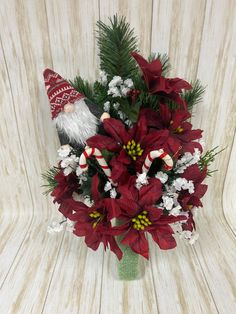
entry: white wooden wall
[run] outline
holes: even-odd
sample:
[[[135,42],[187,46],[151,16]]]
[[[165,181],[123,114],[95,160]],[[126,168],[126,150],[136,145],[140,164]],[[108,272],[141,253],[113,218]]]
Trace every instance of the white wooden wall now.
[[[235,129],[236,118],[236,0],[70,0],[0,0],[0,141],[0,179],[0,313],[79,313],[83,314],[112,313],[118,314],[125,313],[137,314],[142,313],[236,313],[236,205],[235,187],[236,149]],[[200,240],[193,249],[180,243],[177,250],[162,252],[153,246],[151,259],[144,279],[136,282],[125,283],[114,280],[110,272],[112,263],[110,255],[101,250],[95,253],[87,249],[83,241],[68,234],[48,235],[45,228],[58,214],[50,199],[42,196],[40,173],[55,162],[58,141],[50,119],[50,111],[42,77],[43,68],[50,67],[69,79],[78,74],[92,81],[97,76],[99,63],[95,39],[95,23],[99,18],[105,21],[115,13],[125,15],[140,38],[140,51],[146,55],[151,51],[168,52],[172,65],[171,74],[191,80],[198,77],[207,88],[203,103],[195,107],[193,121],[195,127],[203,128],[207,147],[219,146],[226,149],[216,161],[214,167],[220,170],[208,181],[210,185],[203,210],[198,221]]]

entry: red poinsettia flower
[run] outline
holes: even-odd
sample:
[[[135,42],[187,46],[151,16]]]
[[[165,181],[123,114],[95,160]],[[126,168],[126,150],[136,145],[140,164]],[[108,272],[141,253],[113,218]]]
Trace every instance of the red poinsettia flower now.
[[[196,230],[196,228],[195,221],[194,221],[192,212],[189,212],[188,214],[188,218],[182,225],[182,230],[189,231],[193,232],[191,231],[195,230]]]
[[[194,193],[190,194],[187,190],[182,190],[179,194],[178,200],[184,210],[186,210],[190,211],[194,207],[203,207],[202,203],[200,199],[203,197],[207,190],[207,186],[206,184],[202,184],[203,181],[206,177],[207,173],[207,169],[203,170],[205,171],[200,171],[200,170],[197,164],[194,164],[187,168],[181,176],[182,177],[189,181],[193,181],[194,187]]]
[[[181,216],[177,217],[164,215],[162,209],[155,207],[155,203],[159,200],[162,195],[162,187],[161,183],[158,179],[152,178],[149,179],[149,184],[141,187],[140,190],[135,188],[135,177],[131,177],[126,185],[118,187],[118,190],[121,194],[121,198],[116,200],[117,203],[121,210],[121,215],[117,218],[123,223],[119,226],[115,228],[124,234],[125,234],[121,242],[124,244],[129,246],[132,250],[148,259],[149,257],[149,251],[148,242],[145,233],[147,232],[151,234],[154,241],[158,244],[160,248],[165,250],[173,248],[176,246],[176,242],[173,236],[173,230],[169,224],[177,221],[186,220],[186,216]]]
[[[122,257],[122,253],[114,237],[116,235],[120,233],[112,227],[111,223],[111,219],[118,216],[120,212],[114,199],[108,198],[102,198],[98,190],[98,186],[99,180],[97,174],[93,179],[91,190],[93,201],[94,199],[94,204],[90,207],[81,202],[76,201],[73,199],[67,199],[61,204],[59,209],[62,214],[67,218],[75,222],[73,234],[81,237],[84,236],[86,245],[92,249],[97,250],[100,244],[103,243],[105,250],[109,246],[110,248],[117,256],[120,260]]]
[[[162,74],[162,65],[159,59],[156,59],[150,62],[150,63],[137,53],[132,51],[132,55],[137,62],[143,73],[144,79],[147,85],[148,89],[151,94],[163,96],[168,98],[181,105],[186,109],[187,107],[186,103],[180,96],[180,94],[183,89],[188,90],[193,87],[187,82],[179,78],[165,78]]]
[[[63,172],[63,170],[61,170],[55,177],[57,184],[56,188],[52,191],[51,196],[55,197],[54,198],[53,202],[61,203],[66,199],[71,197],[73,193],[74,192],[78,192],[79,185],[78,180],[78,179],[75,173],[70,173],[69,175],[65,176]]]
[[[114,166],[116,162],[120,163],[118,169],[122,164],[126,166],[133,164],[136,170],[136,171],[140,172],[145,159],[147,155],[151,150],[155,149],[162,148],[167,138],[168,134],[168,130],[159,130],[154,131],[150,134],[148,133],[148,129],[146,117],[140,115],[140,118],[134,126],[128,130],[126,128],[122,122],[113,118],[105,119],[103,123],[104,130],[106,131],[107,135],[98,134],[92,137],[87,140],[87,144],[91,147],[97,148],[101,150],[105,149],[114,152],[118,153],[115,159],[110,164]]]
[[[189,152],[193,153],[196,147],[202,152],[202,148],[201,143],[194,141],[202,137],[202,130],[198,129],[192,131],[192,124],[186,121],[188,119],[192,116],[188,111],[179,109],[174,110],[170,110],[166,104],[160,104],[159,112],[155,112],[151,109],[142,109],[140,113],[141,117],[143,115],[146,117],[148,126],[150,129],[156,131],[156,129],[159,129],[168,131],[168,135],[164,147],[167,152],[173,153],[176,157],[181,154],[185,152]]]

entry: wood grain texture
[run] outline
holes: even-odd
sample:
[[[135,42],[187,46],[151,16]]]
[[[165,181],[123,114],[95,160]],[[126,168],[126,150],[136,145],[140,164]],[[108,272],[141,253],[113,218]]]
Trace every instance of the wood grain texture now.
[[[182,77],[188,80],[195,80],[197,72],[199,55],[200,53],[200,46],[204,22],[206,1],[204,0],[197,1],[191,0],[154,0],[153,3],[152,39],[151,46],[152,51],[158,51],[162,53],[167,53],[170,59],[171,65],[170,75]]]
[[[98,65],[97,50],[95,39],[96,22],[99,18],[98,0],[92,0],[87,1],[81,0],[73,0],[67,1],[59,0],[46,0],[46,12],[48,19],[48,27],[50,39],[50,44],[53,57],[53,68],[65,78],[73,78],[77,75],[81,75],[84,79],[93,80],[97,74]]]
[[[142,54],[146,55],[150,55],[150,47],[151,43],[150,38],[151,38],[152,16],[152,0],[148,0],[144,1],[140,0],[128,0],[130,1],[118,0],[111,1],[107,0],[100,0],[100,19],[107,22],[109,17],[112,17],[115,13],[125,16],[127,20],[130,24],[133,29],[134,27],[134,34],[138,37],[139,43],[139,48]]]
[[[0,313],[36,313],[88,314],[93,313],[137,314],[216,313],[236,313],[236,244],[235,171],[236,141],[235,137],[236,115],[236,73],[235,69],[236,51],[236,0],[146,0],[87,0],[36,0],[2,0],[0,8],[0,73],[0,118],[1,161],[0,174],[2,181],[0,191]],[[53,220],[59,220],[60,216],[51,200],[42,196],[40,173],[55,161],[58,142],[55,130],[51,123],[49,106],[42,78],[43,69],[50,66],[67,78],[73,78],[77,73],[91,81],[98,76],[98,62],[95,34],[96,22],[100,17],[104,22],[115,13],[126,16],[140,40],[140,50],[146,57],[151,51],[168,52],[172,65],[171,76],[181,76],[187,79],[199,78],[207,88],[203,103],[195,108],[192,120],[194,126],[204,129],[206,149],[217,145],[227,148],[218,158],[214,166],[220,170],[209,180],[209,190],[204,200],[204,208],[199,214],[197,222],[200,239],[194,247],[190,247],[179,241],[178,249],[166,252],[151,245],[151,257],[144,279],[132,282],[122,282],[114,279],[112,268],[114,263],[111,253],[104,253],[101,247],[96,253],[87,249],[82,239],[77,238],[67,232],[52,236],[46,233],[47,226]]]

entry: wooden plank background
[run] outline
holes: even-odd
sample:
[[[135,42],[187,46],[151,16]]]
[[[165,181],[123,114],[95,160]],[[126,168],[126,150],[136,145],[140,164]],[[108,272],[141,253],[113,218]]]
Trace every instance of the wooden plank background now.
[[[235,129],[236,123],[236,0],[230,0],[44,0],[2,0],[0,7],[0,137],[1,141],[0,152],[1,161],[0,170],[1,183],[0,192],[0,313],[79,313],[83,314],[110,313],[120,314],[159,313],[236,313],[236,205],[235,187],[236,149]],[[66,78],[73,78],[77,73],[90,80],[97,78],[99,65],[95,36],[95,24],[98,19],[105,21],[115,13],[125,15],[140,39],[139,46],[142,53],[147,56],[151,51],[168,52],[172,66],[171,74],[191,80],[198,78],[208,87],[203,102],[194,109],[193,122],[195,127],[203,128],[207,148],[218,146],[227,148],[217,159],[214,166],[220,170],[208,182],[210,186],[204,201],[204,208],[198,219],[200,239],[193,248],[180,243],[177,250],[164,252],[153,246],[150,263],[146,266],[146,275],[142,280],[131,282],[121,282],[114,280],[111,269],[113,263],[111,255],[100,250],[96,253],[87,249],[83,241],[66,233],[53,236],[46,233],[47,224],[60,216],[50,199],[43,196],[40,188],[42,171],[55,162],[58,140],[50,118],[50,111],[41,72],[47,67],[53,68]]]

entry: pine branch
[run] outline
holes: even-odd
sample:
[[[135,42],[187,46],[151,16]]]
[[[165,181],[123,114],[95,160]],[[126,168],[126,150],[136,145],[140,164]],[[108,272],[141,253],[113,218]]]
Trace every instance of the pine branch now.
[[[43,173],[42,176],[43,179],[46,183],[41,186],[46,189],[43,193],[44,195],[48,195],[49,194],[55,189],[57,185],[57,180],[56,182],[55,177],[59,172],[61,170],[57,169],[59,168],[53,167]]]
[[[79,76],[77,76],[73,81],[69,80],[69,82],[78,92],[82,94],[87,98],[91,100],[94,100],[93,92],[93,88],[92,87],[89,83],[88,81],[84,80]]]
[[[183,92],[181,96],[186,101],[189,110],[193,108],[193,106],[201,102],[205,91],[205,87],[201,85],[200,81],[199,80],[195,80],[197,81],[191,83],[193,89]]]
[[[110,18],[110,25],[107,25],[101,21],[98,21],[97,26],[98,26],[97,37],[98,41],[100,64],[101,69],[105,71],[111,78],[117,75],[123,78],[132,78],[137,72],[137,68],[136,63],[134,59],[131,55],[131,52],[137,50],[137,40],[134,34],[134,30],[130,28],[129,24],[124,17],[119,18],[116,14],[113,18]]]
[[[204,155],[202,155],[198,163],[198,165],[201,171],[205,171],[203,170],[207,169],[207,176],[210,176],[215,172],[219,170],[212,170],[208,169],[209,167],[214,161],[217,155],[221,153],[226,148],[219,150],[221,151],[217,151],[218,147],[217,145],[216,147],[212,149],[207,151]]]
[[[105,102],[109,100],[108,98],[109,98],[107,94],[107,87],[102,85],[102,84],[97,81],[94,84],[94,101],[98,106],[99,104],[102,109]]]

